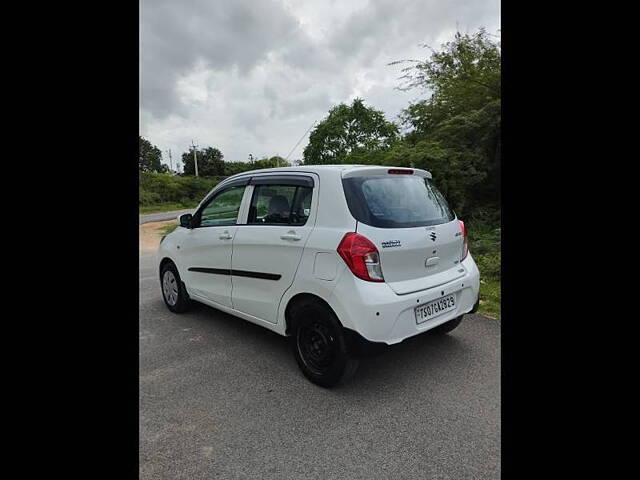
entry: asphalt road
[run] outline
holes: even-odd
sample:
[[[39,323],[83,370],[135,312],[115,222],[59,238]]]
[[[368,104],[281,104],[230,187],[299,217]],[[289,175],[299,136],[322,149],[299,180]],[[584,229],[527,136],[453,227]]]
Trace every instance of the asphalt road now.
[[[190,312],[180,315],[170,313],[163,304],[152,254],[140,257],[140,479],[385,479],[389,478],[452,479],[500,479],[500,322],[470,314],[456,330],[445,336],[420,335],[385,350],[381,355],[363,360],[355,376],[349,383],[327,391],[310,383],[300,373],[284,337],[198,303]]]
[[[185,213],[192,213],[194,209],[183,209],[185,210],[180,210],[165,212],[155,213],[151,214],[139,215],[139,224],[142,224],[152,222],[158,222],[163,221],[172,220],[176,219],[178,215]]]

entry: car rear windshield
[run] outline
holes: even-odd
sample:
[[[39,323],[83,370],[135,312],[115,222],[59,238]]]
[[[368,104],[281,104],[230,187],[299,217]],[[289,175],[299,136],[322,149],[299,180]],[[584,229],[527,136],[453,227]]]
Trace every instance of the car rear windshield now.
[[[402,228],[435,225],[452,221],[455,217],[443,196],[428,178],[405,175],[386,175],[367,177],[350,177],[342,180],[348,206],[353,217],[357,220],[368,225],[381,228]]]

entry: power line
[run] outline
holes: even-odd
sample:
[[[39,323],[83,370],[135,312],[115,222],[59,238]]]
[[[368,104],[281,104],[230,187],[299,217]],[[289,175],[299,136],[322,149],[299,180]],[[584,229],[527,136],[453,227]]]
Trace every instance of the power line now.
[[[306,135],[313,127],[316,123],[316,121],[313,122],[313,123],[307,130],[292,149],[289,153],[285,159],[287,162],[289,157],[298,146],[302,140],[303,140]]]

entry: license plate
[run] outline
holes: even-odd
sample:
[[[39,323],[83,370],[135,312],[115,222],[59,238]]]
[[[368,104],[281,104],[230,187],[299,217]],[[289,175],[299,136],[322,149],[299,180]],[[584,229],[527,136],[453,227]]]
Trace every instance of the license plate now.
[[[448,295],[423,305],[416,307],[415,310],[416,323],[420,324],[437,316],[455,309],[456,308],[454,295]]]

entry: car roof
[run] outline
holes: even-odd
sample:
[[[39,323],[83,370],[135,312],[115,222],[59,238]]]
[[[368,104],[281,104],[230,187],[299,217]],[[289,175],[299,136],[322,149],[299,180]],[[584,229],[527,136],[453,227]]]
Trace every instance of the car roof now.
[[[357,165],[338,164],[334,165],[309,165],[291,166],[259,169],[247,171],[234,175],[235,176],[258,173],[275,173],[285,171],[304,171],[308,172],[332,170],[341,170],[339,171],[365,166],[363,165]]]
[[[227,179],[237,178],[248,175],[268,173],[291,172],[308,172],[321,174],[330,171],[339,172],[343,175],[348,172],[353,173],[359,170],[368,171],[376,169],[408,168],[406,167],[399,167],[376,165],[350,164],[333,164],[329,165],[308,165],[281,167],[254,170],[242,172],[232,176]],[[422,170],[413,168],[415,169],[411,169],[417,172]],[[429,178],[432,175],[428,174]]]

